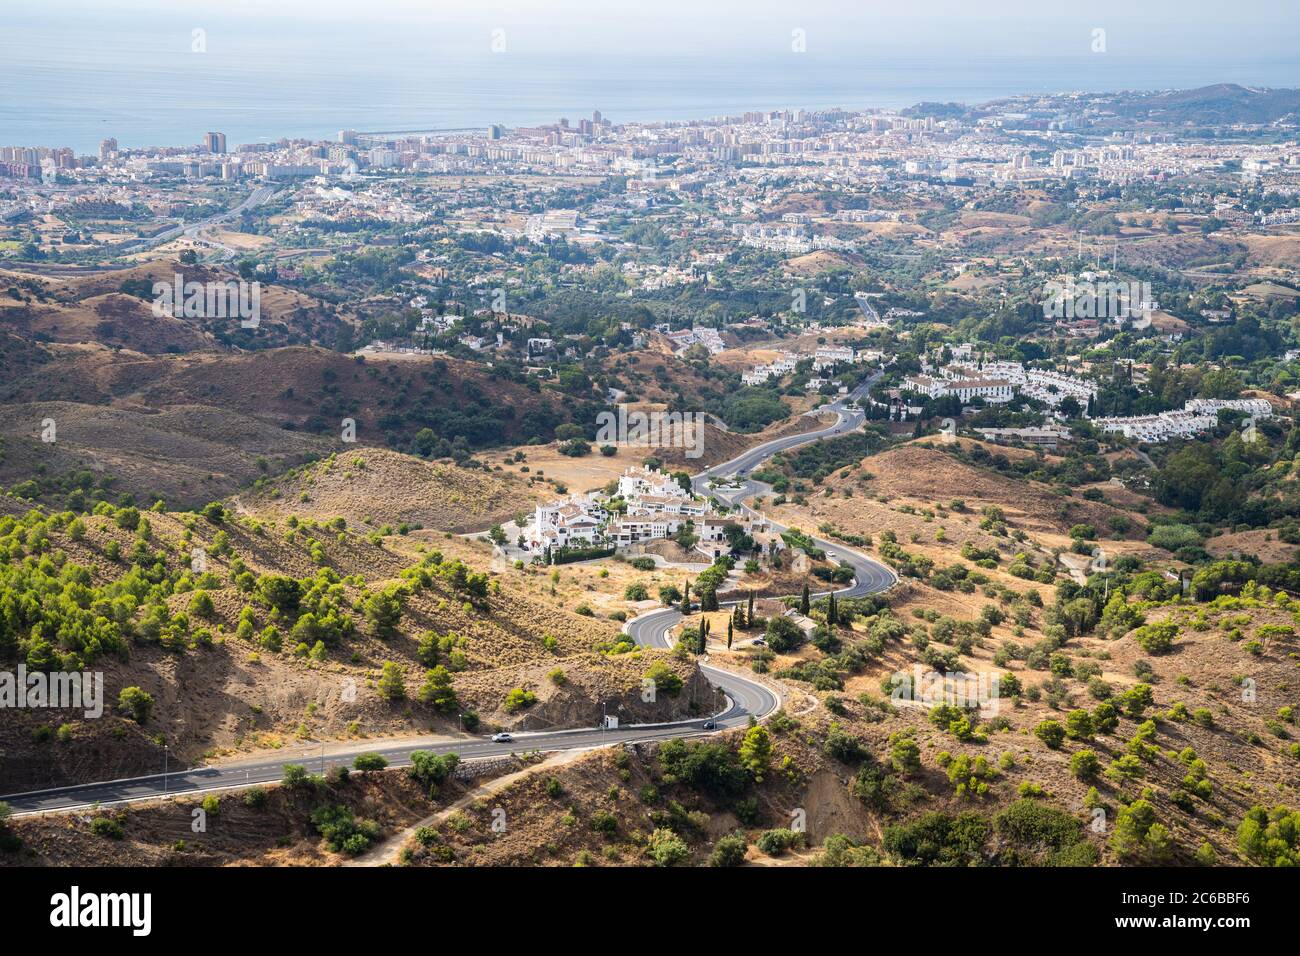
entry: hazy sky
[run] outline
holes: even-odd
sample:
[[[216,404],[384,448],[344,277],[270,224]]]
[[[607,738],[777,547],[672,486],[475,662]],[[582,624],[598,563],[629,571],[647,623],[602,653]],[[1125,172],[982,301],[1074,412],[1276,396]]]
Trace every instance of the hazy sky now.
[[[1295,0],[1100,0],[1070,4],[1045,0],[696,0],[533,0],[119,0],[49,0],[20,7],[8,1],[4,18],[44,26],[74,18],[83,23],[105,17],[150,28],[185,25],[207,28],[216,43],[223,28],[265,34],[258,38],[290,48],[307,36],[337,30],[355,31],[358,38],[379,35],[406,42],[424,38],[432,52],[487,45],[490,30],[503,27],[511,51],[529,55],[600,53],[759,55],[788,50],[793,28],[806,30],[808,53],[832,55],[947,51],[968,56],[1069,55],[1088,52],[1094,27],[1106,30],[1108,51],[1118,55],[1277,56],[1294,53],[1300,41],[1300,7]]]
[[[1025,93],[1187,88],[1222,82],[1278,87],[1300,87],[1300,0],[887,0],[212,0],[0,0],[0,144],[56,144],[89,151],[106,135],[133,146],[194,143],[204,130],[226,130],[235,142],[324,135],[342,128],[393,130],[480,127],[490,122],[525,125],[602,110],[615,121],[698,118],[753,109],[904,106],[934,100],[974,103]],[[493,32],[502,30],[506,57],[493,52]],[[791,48],[795,30],[802,31],[804,55]],[[1104,31],[1104,56],[1093,50],[1097,30]]]

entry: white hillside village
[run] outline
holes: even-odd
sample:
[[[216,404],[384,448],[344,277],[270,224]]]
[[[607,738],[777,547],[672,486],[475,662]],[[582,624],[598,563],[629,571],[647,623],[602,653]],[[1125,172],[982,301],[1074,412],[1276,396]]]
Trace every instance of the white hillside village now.
[[[950,348],[951,361],[941,365],[922,362],[922,373],[907,376],[902,382],[902,391],[935,399],[954,396],[965,406],[978,397],[988,404],[1003,404],[1021,395],[1047,404],[1050,416],[1061,421],[1068,417],[1060,408],[1067,399],[1074,399],[1085,418],[1097,394],[1097,384],[1084,378],[1051,370],[1026,368],[1021,362],[992,361],[977,352],[977,346],[967,343]],[[1251,421],[1271,417],[1274,409],[1266,399],[1189,399],[1182,408],[1149,415],[1094,418],[1093,423],[1099,430],[1148,443],[1160,443],[1173,438],[1185,438],[1211,430],[1218,424],[1220,411],[1228,410],[1242,414]],[[1053,446],[1068,437],[1068,431],[1049,422],[1042,428],[1014,429],[980,429],[988,438],[1006,438]]]
[[[1183,409],[1167,411],[1152,415],[1123,417],[1097,418],[1094,423],[1101,431],[1117,433],[1146,442],[1162,442],[1173,437],[1188,437],[1211,429],[1218,424],[1220,411],[1229,410],[1241,413],[1252,423],[1259,419],[1272,417],[1273,406],[1265,399],[1191,399],[1186,402]]]
[[[593,492],[536,508],[532,521],[522,530],[522,547],[540,557],[570,548],[622,549],[651,541],[671,538],[687,527],[698,540],[696,547],[711,560],[729,550],[727,526],[736,526],[746,534],[762,530],[766,523],[739,516],[716,515],[710,502],[686,490],[675,478],[656,469],[637,466],[629,468],[619,479],[617,490],[612,497]]]
[[[933,399],[956,395],[964,404],[979,396],[988,404],[1008,403],[1018,394],[1043,402],[1054,409],[1068,397],[1073,397],[1084,410],[1096,394],[1097,384],[1081,378],[1048,370],[1028,369],[1018,362],[988,360],[982,356],[976,357],[976,346],[967,343],[951,349],[952,360],[937,369],[928,362],[923,362],[921,374],[907,376],[903,383],[903,389]]]

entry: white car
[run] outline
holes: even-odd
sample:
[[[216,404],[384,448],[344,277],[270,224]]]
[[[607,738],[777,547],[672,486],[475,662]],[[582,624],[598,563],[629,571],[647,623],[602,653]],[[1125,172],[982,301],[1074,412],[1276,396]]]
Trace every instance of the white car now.
[[[505,732],[501,732],[493,735],[492,734],[491,741],[495,743],[509,743],[513,742],[514,737],[510,734]]]

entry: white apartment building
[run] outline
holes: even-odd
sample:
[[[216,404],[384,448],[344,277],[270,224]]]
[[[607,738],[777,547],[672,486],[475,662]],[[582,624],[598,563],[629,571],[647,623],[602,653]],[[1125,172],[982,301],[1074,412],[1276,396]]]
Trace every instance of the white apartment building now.
[[[933,399],[956,395],[963,404],[971,402],[974,398],[979,397],[990,403],[999,404],[1011,401],[1014,396],[1014,388],[1007,379],[963,378],[956,379],[937,378],[924,374],[907,376],[902,383],[903,390],[921,394]]]
[[[668,496],[655,496],[647,495],[628,500],[628,515],[669,515],[690,518],[704,517],[710,511],[707,502],[688,498]]]
[[[1175,437],[1188,437],[1212,429],[1217,422],[1217,416],[1199,415],[1183,410],[1175,410],[1152,415],[1094,419],[1094,424],[1104,432],[1121,434],[1125,437],[1149,443],[1159,443]]]
[[[1020,363],[1005,361],[987,361],[979,364],[955,360],[941,370],[941,375],[948,379],[982,378],[1008,381],[1016,392],[1055,407],[1067,397],[1073,397],[1085,408],[1097,392],[1097,384],[1081,378],[1049,370],[1026,368]],[[964,345],[959,347],[968,355],[973,346]]]
[[[640,466],[634,466],[627,469],[618,481],[618,495],[630,502],[644,497],[673,498],[685,499],[690,497],[688,492],[671,476],[661,471]]]
[[[610,523],[606,533],[608,538],[617,546],[625,546],[643,541],[670,538],[689,520],[681,516],[657,515],[653,516],[647,515],[634,516],[630,515]]]
[[[602,497],[593,494],[537,507],[532,524],[526,535],[529,548],[537,551],[568,546],[606,543],[622,547],[646,541],[669,538],[690,522],[703,542],[716,543],[725,540],[724,526],[734,521],[747,529],[763,526],[761,522],[752,523],[742,517],[726,518],[714,515],[709,501],[692,496],[670,476],[660,471],[637,466],[628,469],[618,480],[618,493],[626,502],[627,514],[611,518]]]
[[[666,333],[666,337],[670,340],[675,351],[679,352],[696,344],[702,344],[712,355],[724,350],[725,346],[717,329],[706,327],[697,327],[692,329]]]
[[[1216,416],[1220,410],[1228,409],[1239,412],[1249,416],[1253,419],[1268,418],[1272,416],[1273,410],[1271,403],[1264,399],[1233,399],[1229,400],[1215,399],[1190,399],[1185,404],[1185,410],[1197,413]]]
[[[1210,430],[1218,424],[1218,413],[1222,410],[1231,410],[1248,416],[1251,421],[1272,417],[1273,406],[1265,399],[1191,399],[1186,402],[1183,409],[1163,412],[1156,415],[1100,418],[1094,423],[1105,432],[1116,432],[1141,441],[1157,443],[1176,437],[1188,437]]]
[[[538,505],[527,538],[530,547],[538,549],[563,547],[576,544],[591,544],[600,540],[600,529],[606,520],[607,514],[602,504],[592,496],[588,495],[549,505]]]
[[[814,368],[819,371],[825,368],[830,367],[838,363],[853,363],[856,359],[856,351],[851,347],[847,346],[826,345],[817,347],[814,356]]]

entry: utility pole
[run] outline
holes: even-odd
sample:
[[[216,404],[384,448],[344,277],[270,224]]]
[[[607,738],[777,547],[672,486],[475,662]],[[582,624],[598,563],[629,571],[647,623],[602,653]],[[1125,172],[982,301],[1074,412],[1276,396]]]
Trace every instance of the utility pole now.
[[[164,793],[168,793],[169,752],[169,746],[164,743]]]

